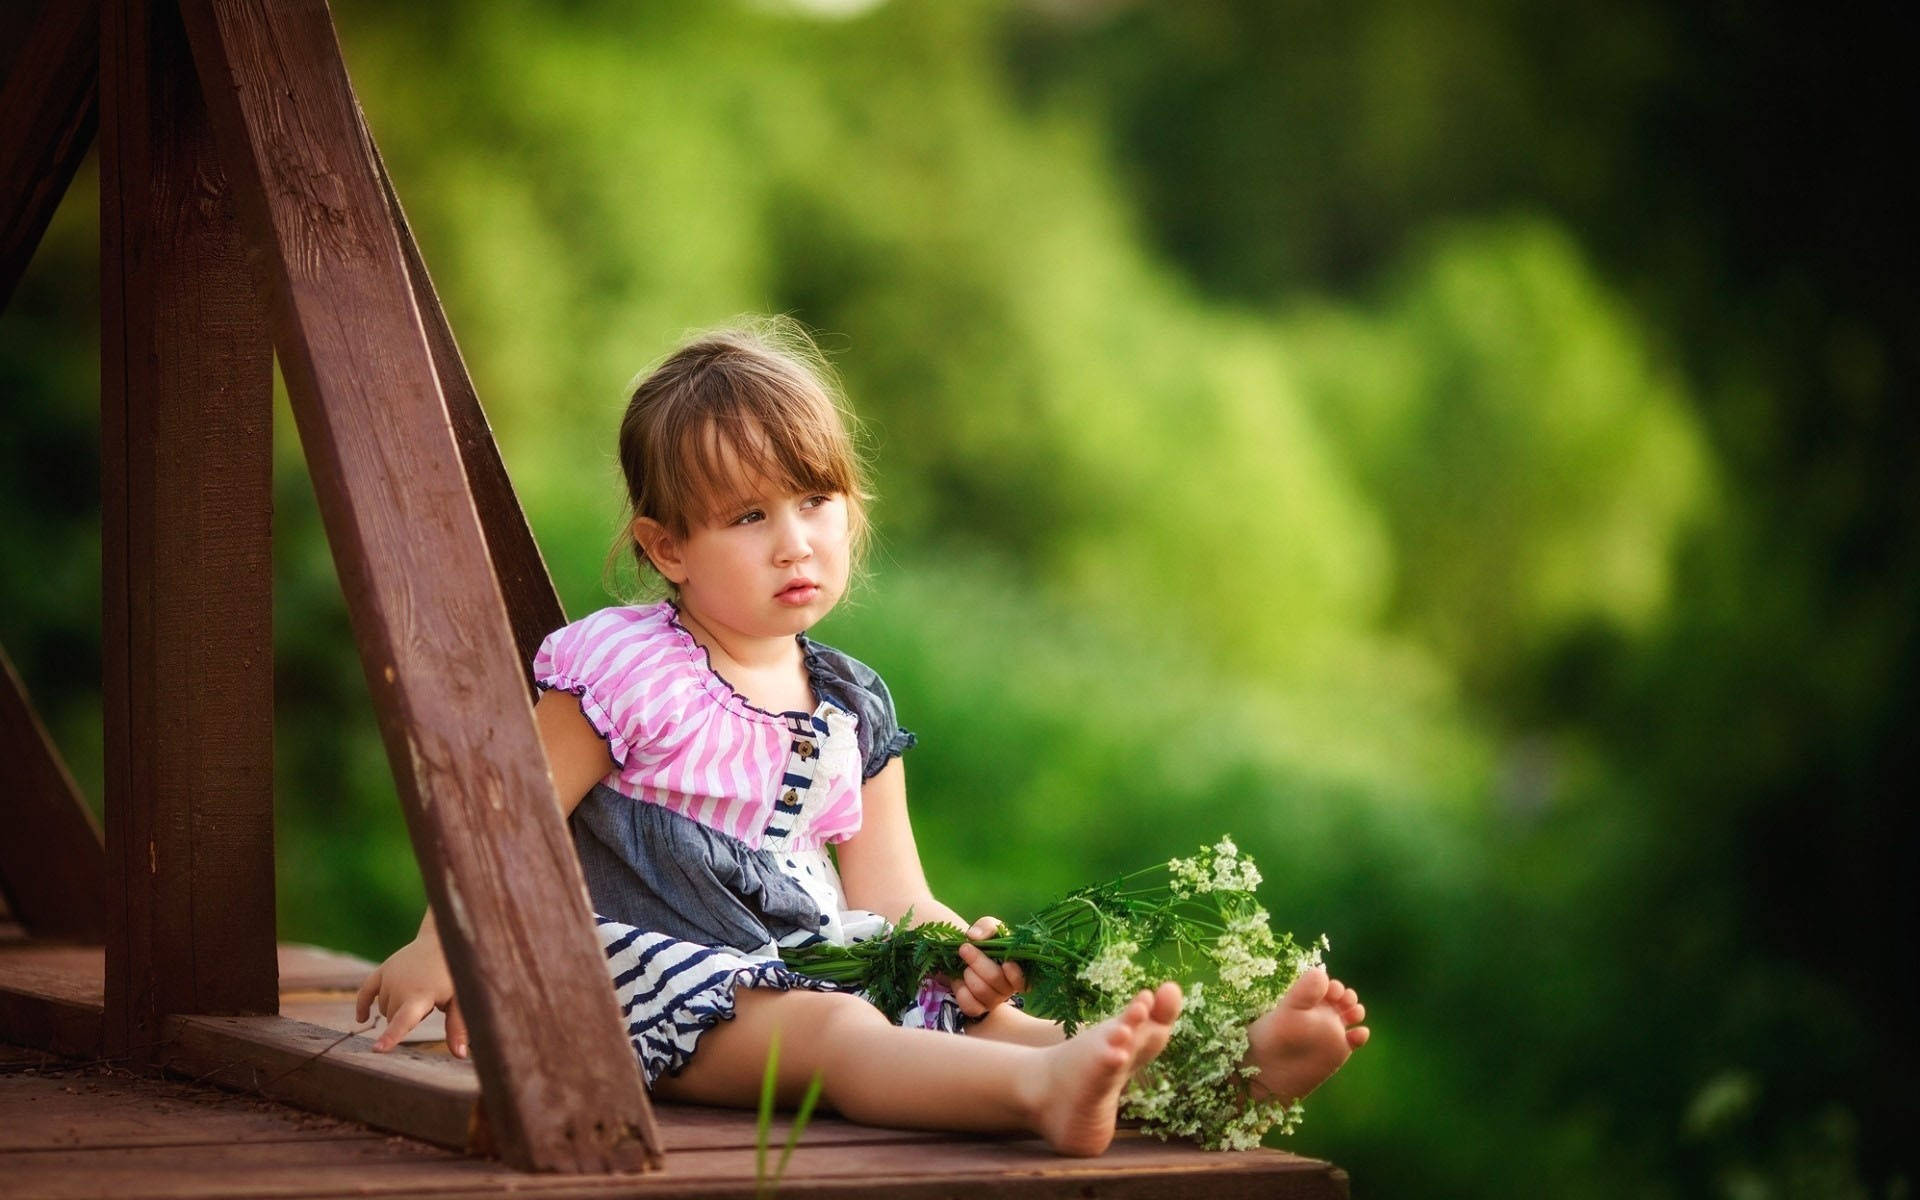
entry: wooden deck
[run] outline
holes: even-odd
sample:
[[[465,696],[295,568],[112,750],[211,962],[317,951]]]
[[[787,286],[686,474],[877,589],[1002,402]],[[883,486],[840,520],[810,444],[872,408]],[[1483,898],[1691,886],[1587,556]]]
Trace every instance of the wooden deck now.
[[[101,950],[33,942],[0,933],[0,1024],[16,1044],[0,1046],[0,1194],[11,1200],[87,1198],[296,1197],[411,1195],[474,1197],[502,1195],[700,1197],[754,1195],[754,1125],[748,1113],[661,1103],[655,1108],[666,1151],[665,1170],[643,1175],[599,1176],[528,1174],[419,1140],[302,1110],[252,1092],[210,1086],[215,1081],[298,1096],[287,1084],[312,1068],[309,1055],[290,1056],[282,1079],[200,1069],[191,1049],[162,1056],[175,1068],[167,1078],[133,1074],[85,1057],[101,1025]],[[782,1194],[819,1196],[1250,1197],[1345,1198],[1346,1175],[1326,1163],[1273,1151],[1214,1153],[1126,1134],[1100,1159],[1062,1159],[1032,1140],[907,1133],[819,1117],[807,1130],[779,1188]],[[447,1056],[436,1024],[416,1034],[397,1056],[371,1056],[366,1036],[333,1041],[352,1027],[352,994],[368,964],[312,947],[281,947],[282,1015],[328,1031],[320,1058],[394,1058],[470,1108],[478,1089],[470,1065]],[[784,1141],[785,1122],[777,1122],[773,1145]],[[324,1086],[338,1090],[343,1076],[333,1075]]]

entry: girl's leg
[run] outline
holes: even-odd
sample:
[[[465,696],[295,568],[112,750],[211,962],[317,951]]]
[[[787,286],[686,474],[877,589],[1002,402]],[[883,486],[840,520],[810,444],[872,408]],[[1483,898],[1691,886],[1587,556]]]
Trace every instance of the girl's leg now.
[[[1098,1154],[1111,1141],[1120,1091],[1133,1071],[1163,1050],[1180,1006],[1179,988],[1165,984],[1157,993],[1142,992],[1121,1015],[1047,1048],[897,1028],[865,1002],[847,994],[738,990],[735,1018],[709,1031],[683,1073],[656,1081],[655,1092],[665,1098],[734,1106],[750,1105],[757,1099],[771,1039],[780,1033],[778,1093],[784,1104],[797,1102],[816,1070],[823,1074],[823,1101],[848,1118],[871,1124],[964,1131],[1024,1131],[1039,1134],[1063,1154]]]

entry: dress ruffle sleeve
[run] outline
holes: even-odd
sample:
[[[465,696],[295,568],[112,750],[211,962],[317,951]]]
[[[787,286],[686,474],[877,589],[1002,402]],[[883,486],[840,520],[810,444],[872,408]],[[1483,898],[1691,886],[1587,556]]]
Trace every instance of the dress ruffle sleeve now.
[[[534,657],[533,672],[536,685],[542,689],[564,691],[579,698],[582,712],[596,731],[607,740],[613,760],[623,768],[631,754],[655,742],[684,705],[694,686],[687,669],[686,652],[672,632],[666,613],[656,608],[607,608],[548,634]]]
[[[804,651],[810,679],[817,693],[853,713],[857,719],[863,781],[876,775],[892,760],[917,744],[917,735],[900,726],[890,692],[879,674],[862,662],[838,650],[806,640]]]

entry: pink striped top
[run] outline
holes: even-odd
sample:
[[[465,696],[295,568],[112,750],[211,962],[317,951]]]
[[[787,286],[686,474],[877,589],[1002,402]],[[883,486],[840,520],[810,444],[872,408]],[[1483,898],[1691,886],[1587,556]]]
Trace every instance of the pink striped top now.
[[[607,739],[616,767],[601,783],[634,799],[663,806],[757,849],[764,845],[808,849],[848,839],[861,827],[860,765],[855,716],[825,698],[812,713],[772,713],[752,705],[713,670],[707,653],[678,621],[672,604],[608,607],[547,636],[533,662],[538,686],[575,694],[592,726]]]

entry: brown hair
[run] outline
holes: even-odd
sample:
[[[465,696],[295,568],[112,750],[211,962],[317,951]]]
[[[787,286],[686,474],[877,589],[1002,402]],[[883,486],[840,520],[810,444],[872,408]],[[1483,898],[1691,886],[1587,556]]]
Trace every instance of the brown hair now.
[[[748,480],[764,480],[795,492],[816,490],[844,494],[848,506],[853,562],[857,570],[868,535],[866,474],[851,432],[854,420],[846,408],[831,368],[807,330],[789,317],[742,318],[690,338],[636,381],[619,428],[619,457],[627,489],[626,513],[608,565],[626,549],[638,565],[642,590],[672,592],[672,585],[661,579],[632,535],[633,519],[644,516],[656,522],[681,539],[728,507],[741,480],[720,457],[725,445]]]

